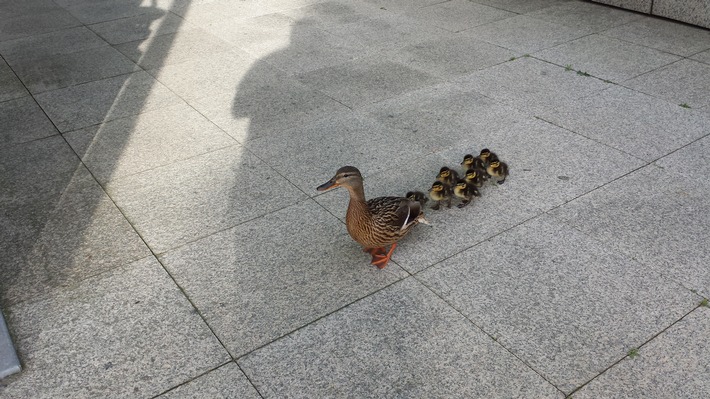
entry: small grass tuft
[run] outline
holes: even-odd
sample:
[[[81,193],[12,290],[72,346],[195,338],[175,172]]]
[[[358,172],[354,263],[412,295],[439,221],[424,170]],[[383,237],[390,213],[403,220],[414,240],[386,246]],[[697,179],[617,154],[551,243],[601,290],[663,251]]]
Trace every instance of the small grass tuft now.
[[[565,69],[566,71],[570,71],[574,69],[573,68],[571,64],[567,64],[566,66],[565,64]]]
[[[639,355],[638,348],[631,348],[628,353],[628,357],[632,359],[638,356]]]
[[[690,105],[686,103],[683,103],[679,105],[681,106],[681,107],[690,109],[691,107]]]
[[[514,61],[518,58],[516,57],[512,57],[508,60],[510,61]]]
[[[708,299],[706,298],[704,298],[700,303],[699,305],[702,307],[710,307],[710,304]]]
[[[577,71],[577,75],[588,77],[591,76],[589,73],[582,71]]]
[[[529,54],[524,54],[522,57],[528,58],[532,56]]]
[[[606,83],[610,84],[613,83],[611,80],[604,79],[603,82]]]

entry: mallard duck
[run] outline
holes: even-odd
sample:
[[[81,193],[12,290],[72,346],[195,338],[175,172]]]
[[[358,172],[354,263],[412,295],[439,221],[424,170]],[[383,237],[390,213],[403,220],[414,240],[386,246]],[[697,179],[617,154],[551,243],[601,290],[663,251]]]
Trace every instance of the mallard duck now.
[[[498,184],[502,184],[504,183],[509,172],[507,164],[503,162],[496,159],[496,160],[492,161],[488,167],[487,172],[494,178],[496,178]]]
[[[452,199],[451,196],[450,186],[445,184],[440,181],[435,181],[432,186],[429,190],[429,197],[437,203],[430,208],[436,210],[440,209],[440,206],[443,201],[447,201],[447,207],[450,208]]]
[[[437,175],[436,179],[441,182],[451,187],[458,179],[458,173],[455,171],[445,166],[440,169],[440,171]]]
[[[489,150],[488,148],[485,148],[481,150],[479,157],[483,160],[484,164],[484,169],[488,169],[487,168],[490,164],[492,162],[498,159],[497,155]]]
[[[418,201],[423,209],[425,205],[428,200],[427,196],[423,193],[419,191],[411,191],[406,193],[405,197],[413,201]]]
[[[347,231],[354,240],[363,246],[364,250],[372,255],[372,264],[381,269],[385,267],[389,261],[398,241],[413,229],[419,222],[429,224],[425,219],[420,203],[401,197],[381,197],[365,200],[362,174],[357,168],[350,166],[344,166],[337,170],[336,174],[327,182],[317,187],[317,191],[325,191],[342,186],[348,190],[350,199],[346,215],[346,223]],[[391,244],[389,251],[385,249]]]
[[[456,206],[462,208],[470,203],[472,199],[475,194],[474,193],[478,191],[473,185],[469,185],[464,179],[459,179],[456,184],[453,191],[455,196],[462,199],[462,203]]]
[[[466,171],[464,176],[464,180],[470,185],[475,188],[476,188],[474,195],[480,196],[480,192],[477,189],[482,187],[484,183],[485,178],[484,177],[484,171],[480,169],[470,169]]]
[[[474,157],[471,153],[464,156],[463,162],[462,160],[461,165],[463,168],[464,172],[470,169],[481,169],[485,170],[486,165],[482,158],[478,157]]]

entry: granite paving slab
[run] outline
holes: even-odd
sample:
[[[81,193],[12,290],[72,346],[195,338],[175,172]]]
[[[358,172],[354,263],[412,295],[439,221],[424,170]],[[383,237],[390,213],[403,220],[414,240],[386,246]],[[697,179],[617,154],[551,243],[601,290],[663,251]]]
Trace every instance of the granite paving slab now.
[[[521,14],[530,12],[556,5],[562,4],[571,0],[527,0],[523,2],[516,0],[475,0],[475,2],[497,8]]]
[[[500,102],[534,115],[544,114],[545,110],[573,104],[579,99],[601,91],[611,86],[598,79],[577,74],[573,69],[559,66],[530,57],[522,57],[471,74],[454,81],[470,90],[474,90]]]
[[[269,1],[264,1],[248,0],[235,2],[228,0],[213,0],[215,1],[200,2],[193,4],[189,1],[172,8],[172,11],[192,23],[199,26],[228,19],[244,19],[276,12],[282,9],[277,3]]]
[[[186,22],[183,18],[172,13],[158,14],[150,13],[93,24],[87,27],[93,31],[109,43],[113,45],[130,42],[167,34],[175,33],[182,30],[194,28],[194,26]]]
[[[185,62],[178,64],[168,65],[146,71],[179,96],[187,100],[198,99],[228,93],[233,95],[244,80],[251,85],[255,85],[259,79],[267,84],[275,79],[275,75],[281,76],[282,72],[263,63],[244,52],[233,51],[215,54],[199,59]]]
[[[412,141],[424,145],[428,152],[435,152],[454,147],[462,151],[461,158],[467,152],[478,151],[487,145],[488,139],[502,129],[509,129],[514,123],[526,120],[528,116],[513,108],[501,105],[497,101],[478,93],[458,82],[435,85],[412,91],[396,97],[362,108],[362,112],[366,113],[388,128],[395,129]]]
[[[62,193],[75,173],[82,168],[79,159],[63,139],[56,135],[47,138],[0,148],[0,169],[4,173],[0,174],[0,206],[16,205],[53,197]]]
[[[613,38],[596,34],[588,36],[551,48],[534,53],[535,57],[561,65],[572,65],[573,69],[588,73],[596,77],[617,82],[622,82],[650,71],[672,63],[680,59],[678,56]]]
[[[703,62],[707,64],[710,64],[710,50],[702,52],[696,54],[691,57],[690,58]]]
[[[236,92],[225,92],[212,96],[188,101],[195,109],[238,141],[242,143],[255,138],[266,137],[284,130],[309,123],[317,119],[349,110],[347,107],[323,94],[291,79],[283,73],[275,72],[266,79],[258,77],[254,80],[243,79]]]
[[[82,24],[68,12],[58,7],[54,10],[37,13],[31,13],[18,15],[12,18],[6,18],[0,17],[0,42],[59,30],[71,27],[75,27]]]
[[[201,59],[208,55],[231,50],[229,44],[209,34],[198,28],[191,28],[176,32],[153,37],[148,40],[141,40],[115,45],[115,48],[144,69],[153,69],[165,65],[175,64],[195,59]]]
[[[174,399],[202,397],[207,397],[215,399],[228,399],[233,398],[256,399],[261,399],[261,397],[239,368],[236,363],[231,362],[161,395],[157,398],[170,399]]]
[[[698,176],[685,177],[653,165],[649,166],[577,199],[555,210],[552,214],[561,221],[582,231],[612,248],[636,259],[650,269],[658,271],[706,297],[710,296],[710,273],[707,268],[708,256],[706,245],[709,237],[707,229],[710,212],[707,197],[710,186]]]
[[[598,241],[543,215],[479,245],[417,275],[420,280],[514,354],[567,394],[603,371],[613,363],[697,306],[700,297],[678,284],[663,278],[658,268],[650,268],[618,254]]]
[[[399,95],[405,92],[441,82],[439,78],[427,73],[412,68],[405,64],[375,57],[349,62],[341,65],[319,69],[308,73],[298,75],[299,81],[324,93],[334,99],[352,108],[359,107]]]
[[[440,0],[365,0],[365,2],[384,9],[390,11],[397,13],[402,13],[414,10],[443,2]]]
[[[476,27],[467,31],[472,37],[515,51],[518,55],[530,53],[561,44],[581,37],[590,34],[591,30],[574,26],[567,26],[556,23],[541,20],[525,15],[520,15]]]
[[[597,3],[600,3],[635,11],[636,11],[648,14],[652,13],[652,8],[653,0],[591,0]]]
[[[392,259],[411,272],[417,272],[506,230],[540,213],[594,189],[642,165],[641,161],[633,159],[622,153],[541,121],[531,119],[508,125],[499,131],[493,132],[484,139],[477,139],[416,161],[396,171],[391,170],[365,177],[365,186],[367,198],[389,195],[403,196],[407,191],[416,190],[426,192],[434,180],[439,168],[445,165],[460,170],[459,164],[466,153],[476,153],[485,146],[496,152],[503,161],[508,161],[511,174],[503,185],[488,183],[480,190],[482,195],[465,208],[444,209],[437,211],[430,209],[431,201],[426,206],[425,213],[432,226],[420,226],[401,242]],[[346,193],[328,193],[315,198],[336,216],[343,217],[347,206]],[[554,153],[555,157],[545,157],[545,153]]]
[[[379,7],[366,2],[354,2],[347,0],[334,0],[330,1],[319,1],[309,5],[282,11],[279,15],[287,16],[295,21],[299,21],[308,23],[326,30],[331,29],[337,29],[342,26],[358,22],[365,22],[381,16],[395,14],[385,8]]]
[[[140,70],[140,68],[116,50],[110,47],[101,47],[93,49],[38,59],[22,59],[18,61],[8,61],[28,89],[33,94],[116,76]]]
[[[152,256],[115,270],[85,280],[73,287],[41,300],[19,304],[6,309],[10,328],[15,338],[18,353],[25,366],[25,372],[5,379],[0,387],[0,395],[10,397],[54,398],[59,397],[88,398],[109,394],[114,397],[150,397],[201,374],[229,360],[229,356],[166,272]]]
[[[416,397],[441,398],[454,396],[469,397],[521,397],[554,398],[562,396],[560,392],[491,339],[422,285],[410,278],[353,304],[346,308],[242,358],[237,361],[265,397]]]
[[[370,265],[370,257],[349,236],[343,224],[312,201],[307,200],[203,239],[162,255],[160,259],[195,304],[220,339],[235,357],[239,357],[350,303],[408,275],[394,263],[382,270]]]
[[[710,105],[710,65],[688,59],[684,59],[677,62],[622,83],[624,86],[652,95],[659,97],[676,104],[684,104],[693,108],[701,108]]]
[[[29,94],[22,83],[4,60],[0,59],[0,102],[2,102],[26,96]]]
[[[447,37],[450,33],[443,29],[429,24],[425,21],[402,14],[391,13],[386,10],[379,10],[380,14],[370,18],[362,19],[352,22],[323,28],[354,46],[365,46],[367,53],[373,55],[379,54],[383,57],[389,57],[391,52],[398,50],[403,47],[418,44],[416,43],[433,41]]]
[[[182,103],[180,98],[144,71],[132,73],[37,94],[36,99],[52,121],[60,131],[67,132],[93,125]]]
[[[545,110],[539,115],[544,119],[647,161],[652,161],[673,151],[707,134],[708,115],[691,109],[687,109],[675,104],[619,86],[614,86],[599,93],[580,99],[576,102]]]
[[[92,24],[109,21],[146,14],[151,14],[162,15],[173,8],[176,2],[173,0],[159,0],[143,1],[117,2],[110,0],[83,0],[79,1],[73,0],[60,0],[56,2],[65,8],[84,24]]]
[[[289,204],[304,199],[304,195],[262,161],[239,146],[232,146],[127,177],[111,181],[106,187],[108,193],[154,252],[161,253],[180,245],[228,228],[285,207]]]
[[[265,57],[272,53],[288,48],[291,41],[291,32],[297,23],[296,19],[282,13],[271,13],[264,15],[243,19],[238,17],[217,21],[202,25],[202,29],[242,50],[247,51],[255,57]],[[318,27],[314,27],[305,20],[300,22],[305,32],[318,31]],[[312,28],[306,31],[305,27]]]
[[[412,44],[405,46],[392,55],[392,58],[397,60],[406,65],[440,78],[451,78],[456,76],[463,75],[495,65],[508,60],[516,54],[512,51],[477,40],[478,35],[470,35],[466,31],[449,38],[443,38]]]
[[[71,146],[81,157],[83,162],[101,184],[114,179],[127,176],[219,149],[237,144],[233,139],[192,108],[184,104],[177,105],[118,119],[65,134],[64,136]]]
[[[452,0],[447,2],[443,2],[420,8],[407,12],[407,15],[420,19],[440,28],[453,32],[458,32],[491,22],[505,19],[516,15],[515,13],[465,0]]]
[[[710,331],[710,309],[701,306],[638,350],[638,355],[632,358],[628,357],[575,393],[574,398],[622,397],[627,398],[668,397],[706,397],[710,395],[710,383],[708,359],[710,355],[705,339]]]
[[[32,97],[23,97],[15,100],[0,102],[0,136],[0,148],[13,144],[26,142],[54,135],[58,133],[56,129]]]
[[[38,60],[55,56],[104,47],[108,47],[108,44],[86,27],[80,26],[47,33],[4,42],[0,43],[0,52],[8,63],[13,66],[23,60]]]
[[[531,17],[549,22],[591,30],[597,32],[608,29],[634,21],[643,18],[642,14],[632,12],[615,7],[611,7],[587,1],[578,1],[574,0],[525,14]]]
[[[5,306],[36,298],[62,289],[86,278],[150,255],[148,248],[86,169],[81,166],[67,182],[60,195],[50,198],[3,207],[0,218],[3,234],[0,240],[0,273],[3,277],[0,283],[1,300]]]
[[[702,28],[660,18],[648,16],[618,27],[601,32],[602,35],[613,37],[618,39],[653,48],[666,52],[683,56],[689,56],[710,48],[710,31]]]
[[[59,7],[53,0],[26,0],[21,2],[11,1],[4,1],[2,5],[3,7],[3,14],[0,18],[7,19],[15,18],[30,14],[37,14],[52,11],[56,11]]]
[[[403,165],[428,153],[424,146],[416,140],[411,140],[403,133],[385,127],[365,114],[339,113],[329,117],[287,130],[273,133],[268,136],[247,141],[244,145],[296,186],[309,195],[317,195],[315,188],[332,177],[338,168],[348,164],[358,167],[365,178],[374,173]],[[396,154],[390,149],[397,148]]]

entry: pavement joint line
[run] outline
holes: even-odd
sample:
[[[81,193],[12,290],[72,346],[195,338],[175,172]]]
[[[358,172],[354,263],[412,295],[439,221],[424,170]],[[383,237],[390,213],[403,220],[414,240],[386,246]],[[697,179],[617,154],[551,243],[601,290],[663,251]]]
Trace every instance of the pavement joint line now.
[[[160,393],[150,398],[155,399],[165,394],[175,390],[178,388],[198,379],[201,377],[206,375],[220,368],[225,366],[230,363],[234,362],[232,359],[221,364],[211,368],[206,371],[199,374],[191,378]]]
[[[496,337],[477,324],[452,303],[451,303],[428,286],[423,279],[418,278],[414,276],[415,279],[429,291],[431,292],[439,298],[451,308],[459,314],[472,325],[493,340],[498,345],[521,362],[531,370],[540,376],[544,380],[564,395],[565,393],[551,381],[541,372],[539,371],[515,353],[500,342],[499,337]]]
[[[617,151],[629,156],[630,157],[645,163],[649,162],[632,154],[622,149],[617,148],[611,145],[597,139],[571,129],[554,122],[546,119],[543,116],[533,115],[533,117],[543,122],[564,130],[579,136],[603,146]],[[601,91],[607,90],[606,88]],[[595,93],[598,94],[599,92]]]
[[[702,305],[698,304],[695,307],[686,313],[677,320],[671,323],[660,331],[652,336],[637,347],[636,349],[641,349],[657,337],[662,334],[685,318],[690,314],[698,309],[702,307]],[[609,366],[603,370],[598,374],[582,384],[569,393],[565,398],[570,398],[577,392],[600,376],[621,362],[629,356],[625,353],[623,356]]]
[[[235,358],[235,362],[239,363],[239,360],[274,343],[298,332],[334,314],[384,290],[395,284],[399,283],[411,277],[404,277],[397,279],[390,283],[363,296],[356,299],[322,315],[306,323],[299,327],[295,328],[289,332],[281,335],[244,353]]]

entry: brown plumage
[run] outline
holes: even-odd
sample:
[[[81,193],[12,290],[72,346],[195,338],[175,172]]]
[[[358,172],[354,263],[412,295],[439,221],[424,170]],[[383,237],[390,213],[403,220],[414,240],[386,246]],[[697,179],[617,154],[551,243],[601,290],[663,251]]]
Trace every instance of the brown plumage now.
[[[411,191],[406,193],[405,197],[413,201],[415,201],[419,202],[422,208],[423,208],[428,200],[427,196],[423,193],[419,191]]]
[[[473,185],[469,185],[466,180],[460,179],[454,187],[454,195],[462,200],[462,201],[457,207],[462,208],[470,203],[473,197],[479,191]]]
[[[492,177],[496,179],[498,184],[503,184],[505,181],[509,173],[508,166],[507,164],[503,162],[496,159],[490,163],[487,169],[488,174]]]
[[[346,228],[352,238],[363,246],[365,251],[372,255],[372,263],[379,268],[384,268],[390,259],[398,241],[420,222],[426,223],[420,203],[403,197],[379,197],[368,200],[365,199],[362,176],[357,168],[350,166],[344,166],[337,171],[334,177],[317,188],[318,191],[325,191],[336,187],[343,186],[348,190],[350,197],[346,218]],[[391,245],[389,252],[384,248]]]
[[[495,161],[499,160],[496,154],[492,152],[489,149],[486,148],[482,149],[480,153],[479,158],[483,160],[486,170],[490,164],[494,161]]]
[[[486,166],[484,160],[479,157],[475,157],[471,154],[466,154],[461,164],[463,166],[463,170],[466,171],[470,169],[485,169]]]
[[[450,187],[455,184],[459,177],[456,171],[445,166],[440,169],[440,171],[437,175],[436,179]]]
[[[440,209],[441,203],[447,201],[447,207],[450,208],[452,199],[451,187],[440,181],[435,181],[432,186],[429,190],[429,195],[432,200],[436,202],[436,204],[431,206],[432,209],[436,210]]]

